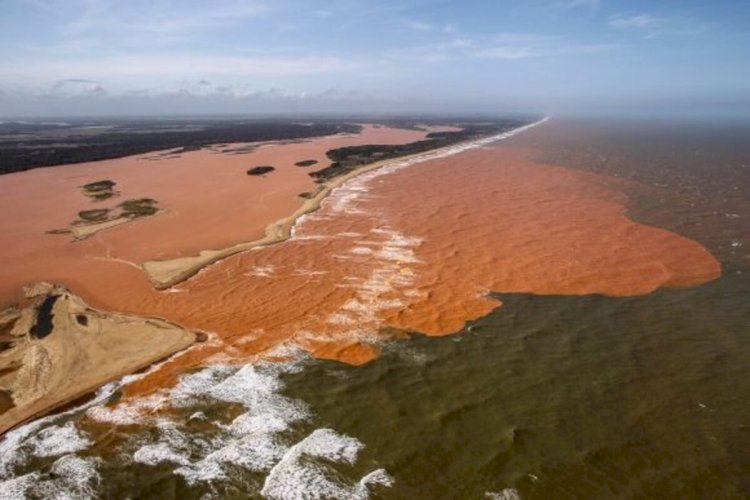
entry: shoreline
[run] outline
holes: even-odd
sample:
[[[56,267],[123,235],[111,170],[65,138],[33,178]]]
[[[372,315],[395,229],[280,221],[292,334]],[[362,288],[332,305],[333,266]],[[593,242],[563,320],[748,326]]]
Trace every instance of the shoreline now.
[[[0,390],[12,397],[12,406],[0,414],[0,435],[21,424],[62,407],[125,375],[140,371],[187,349],[196,343],[207,340],[207,334],[198,330],[189,329],[168,320],[154,317],[117,313],[93,307],[63,286],[46,283],[37,283],[27,286],[24,292],[30,302],[24,309],[10,310],[2,326],[10,331],[9,344],[0,354]]]
[[[308,199],[293,213],[266,226],[264,237],[248,242],[243,242],[217,250],[203,250],[197,255],[166,260],[151,260],[145,262],[140,266],[155,289],[164,291],[194,276],[203,269],[215,263],[237,254],[287,241],[292,236],[294,226],[302,216],[315,212],[332,191],[359,175],[388,166],[396,166],[404,161],[406,166],[448,156],[508,138],[548,121],[550,117],[546,116],[538,121],[492,136],[466,141],[424,152],[380,161],[364,165],[350,172],[323,184],[318,190],[313,198]]]

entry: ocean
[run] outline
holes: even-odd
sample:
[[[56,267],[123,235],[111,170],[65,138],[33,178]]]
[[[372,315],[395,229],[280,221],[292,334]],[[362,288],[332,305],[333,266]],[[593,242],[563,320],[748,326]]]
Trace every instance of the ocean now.
[[[225,283],[242,298],[249,295],[260,319],[246,337],[225,339],[200,366],[184,365],[176,383],[145,392],[126,389],[157,374],[159,366],[101,389],[96,398],[10,432],[0,444],[0,497],[229,498],[265,497],[272,498],[737,498],[750,493],[750,176],[750,127],[740,124],[555,119],[492,145],[358,179],[333,195],[320,211],[302,220],[290,242],[235,259],[194,278],[185,289]],[[287,341],[270,345],[261,358],[247,354],[260,340],[264,323]]]

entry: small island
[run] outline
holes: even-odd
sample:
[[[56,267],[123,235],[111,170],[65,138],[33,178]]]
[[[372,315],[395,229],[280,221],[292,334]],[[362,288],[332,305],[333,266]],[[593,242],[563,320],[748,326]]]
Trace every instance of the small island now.
[[[314,165],[318,163],[318,162],[319,161],[310,159],[311,160],[305,160],[299,161],[295,163],[295,166],[302,167],[306,167]]]
[[[257,166],[247,170],[247,175],[256,176],[261,176],[271,172],[275,170],[275,167],[271,166]]]
[[[118,195],[120,193],[114,190],[115,182],[111,180],[103,180],[86,184],[81,187],[85,195],[95,201],[102,201]]]
[[[72,222],[69,228],[50,230],[49,234],[72,234],[75,240],[85,239],[102,230],[122,224],[139,218],[156,215],[160,212],[158,201],[150,198],[128,199],[112,208],[101,208],[82,210],[78,212],[78,219]]]
[[[122,218],[127,219],[133,219],[153,215],[158,212],[157,201],[150,198],[140,198],[127,200],[111,209],[106,208],[85,210],[78,212],[79,219],[72,224],[77,225],[83,225],[91,223],[98,223],[107,222]]]

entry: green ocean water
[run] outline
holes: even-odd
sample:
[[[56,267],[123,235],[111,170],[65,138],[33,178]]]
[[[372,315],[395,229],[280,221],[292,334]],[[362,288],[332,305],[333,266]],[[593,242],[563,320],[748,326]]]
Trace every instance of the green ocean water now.
[[[722,278],[698,287],[660,290],[642,297],[499,295],[504,305],[457,336],[427,339],[418,335],[391,346],[377,362],[358,369],[325,362],[293,377],[289,392],[308,401],[320,419],[368,444],[364,452],[393,475],[395,482],[385,498],[479,498],[512,487],[524,498],[736,498],[750,496],[750,192],[750,128],[736,126],[574,122],[521,139],[545,150],[542,160],[635,180],[649,188],[631,194],[631,218],[669,229],[699,241],[722,261]]]

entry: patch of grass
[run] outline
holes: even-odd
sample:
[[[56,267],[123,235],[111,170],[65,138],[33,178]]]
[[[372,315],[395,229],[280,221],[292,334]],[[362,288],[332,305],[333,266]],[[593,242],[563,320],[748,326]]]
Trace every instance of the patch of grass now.
[[[318,161],[316,160],[303,160],[295,163],[296,166],[301,167],[306,167],[314,165],[318,163]]]
[[[252,168],[247,171],[247,175],[257,176],[266,174],[271,172],[275,170],[275,167],[271,166],[257,166],[253,168]]]

